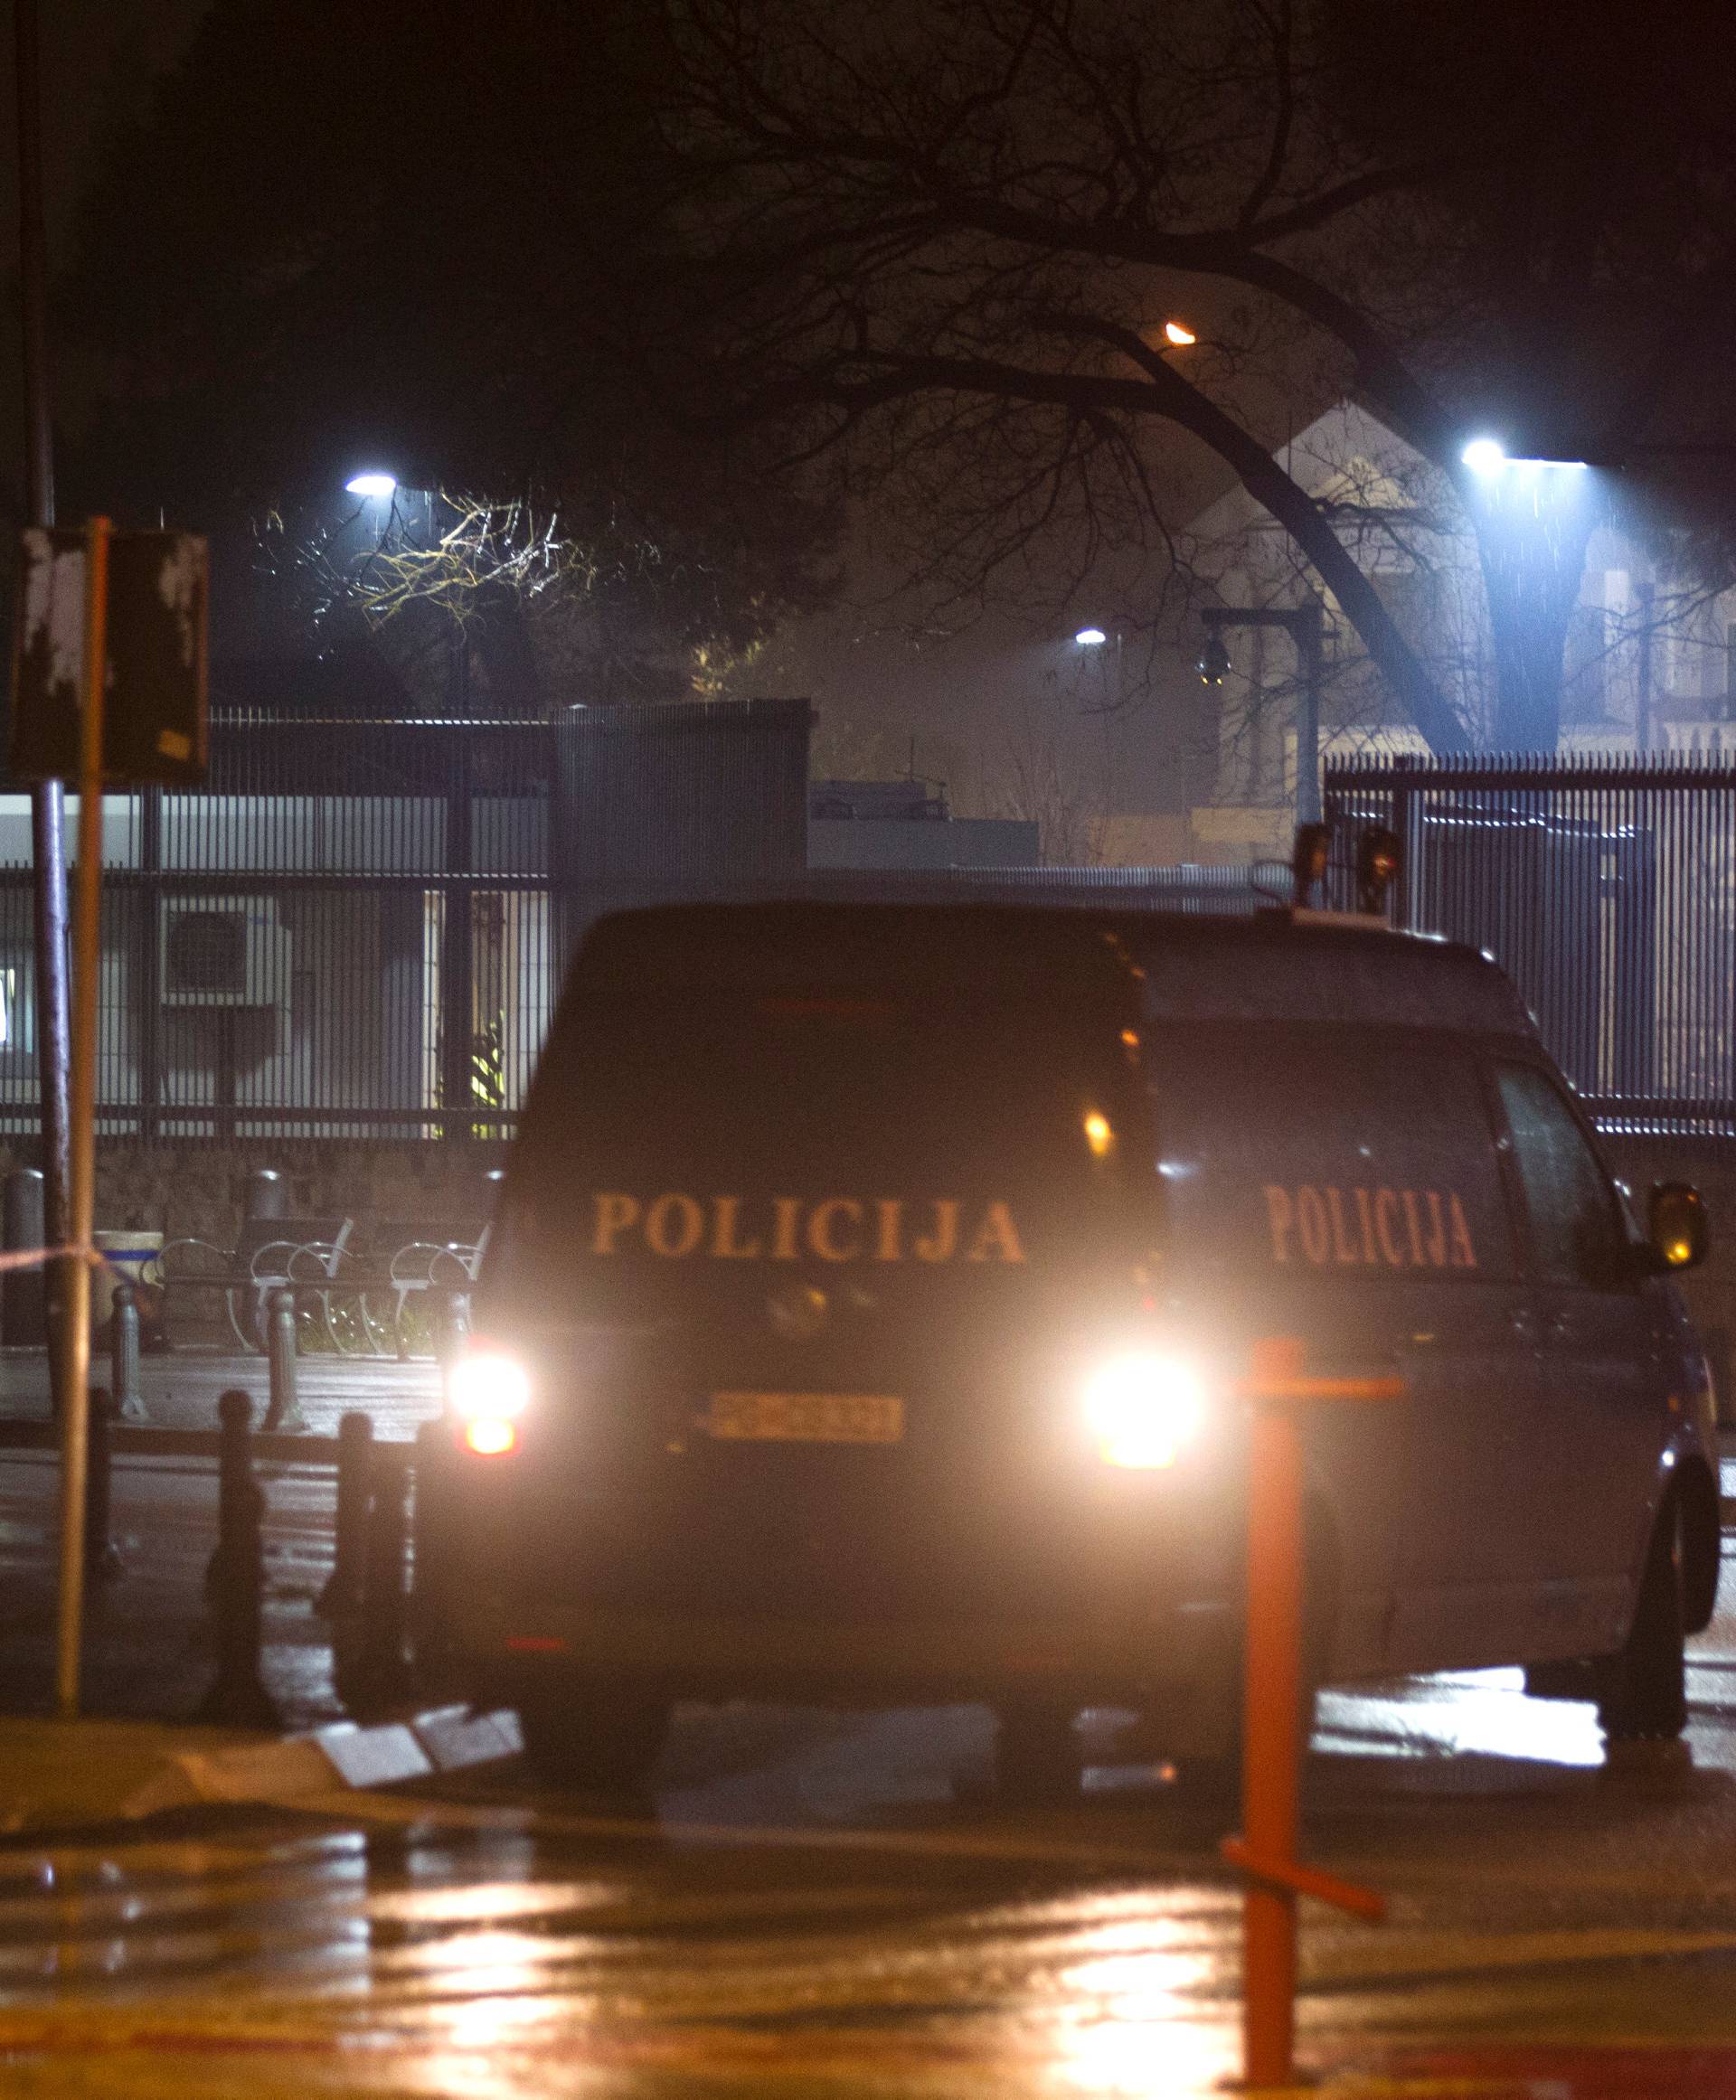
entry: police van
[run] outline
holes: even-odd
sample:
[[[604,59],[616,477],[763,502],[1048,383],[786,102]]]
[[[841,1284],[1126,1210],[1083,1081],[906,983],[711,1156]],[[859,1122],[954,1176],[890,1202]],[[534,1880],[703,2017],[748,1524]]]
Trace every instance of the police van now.
[[[1467,947],[1277,910],[1247,919],[1017,906],[801,902],[649,909],[599,921],[573,965],[513,1152],[465,1355],[420,1493],[418,1586],[422,1638],[472,1694],[516,1702],[537,1765],[576,1784],[629,1784],[650,1766],[674,1701],[755,1699],[851,1705],[980,1700],[995,1709],[1008,1786],[1076,1782],[1080,1709],[1122,1707],[1182,1772],[1222,1770],[1237,1741],[1246,1417],[1234,1396],[1256,1342],[1291,1337],[1321,1373],[1398,1372],[1401,1398],[1307,1415],[1308,1681],[1523,1663],[1538,1690],[1597,1698],[1609,1735],[1672,1737],[1684,1726],[1683,1640],[1712,1615],[1720,1552],[1712,1397],[1706,1362],[1667,1275],[1703,1257],[1708,1228],[1691,1188],[1659,1185],[1637,1223],[1508,979]]]

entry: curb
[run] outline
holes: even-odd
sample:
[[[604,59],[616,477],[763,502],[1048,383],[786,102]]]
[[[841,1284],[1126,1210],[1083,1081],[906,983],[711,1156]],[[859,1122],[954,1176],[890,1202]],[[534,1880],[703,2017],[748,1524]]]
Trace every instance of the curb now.
[[[518,1717],[509,1709],[476,1714],[463,1707],[446,1707],[371,1727],[343,1722],[297,1736],[275,1738],[156,1725],[97,1721],[0,1723],[0,1831],[16,1832],[118,1819],[132,1820],[175,1807],[253,1802],[288,1806],[373,1786],[393,1786],[510,1756],[523,1749]]]

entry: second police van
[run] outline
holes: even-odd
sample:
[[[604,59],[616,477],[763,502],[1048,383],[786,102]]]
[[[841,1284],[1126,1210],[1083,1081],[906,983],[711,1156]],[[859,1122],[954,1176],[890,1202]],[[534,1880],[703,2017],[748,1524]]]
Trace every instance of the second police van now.
[[[516,1702],[536,1762],[574,1783],[628,1784],[654,1761],[673,1701],[756,1698],[854,1705],[977,1699],[995,1709],[1006,1785],[1055,1787],[1076,1776],[1081,1708],[1132,1709],[1153,1754],[1211,1773],[1237,1744],[1245,1419],[1231,1391],[1261,1337],[1296,1337],[1320,1370],[1398,1370],[1403,1398],[1307,1417],[1308,1660],[1313,1682],[1523,1663],[1535,1687],[1594,1695],[1610,1737],[1675,1736],[1684,1725],[1683,1641],[1712,1614],[1720,1549],[1709,1371],[1667,1273],[1702,1258],[1707,1229],[1693,1190],[1663,1185],[1636,1221],[1508,979],[1468,948],[1275,911],[1249,920],[1005,906],[790,903],[651,909],[600,921],[577,957],[524,1116],[422,1513],[418,1577],[423,1639],[471,1694]]]

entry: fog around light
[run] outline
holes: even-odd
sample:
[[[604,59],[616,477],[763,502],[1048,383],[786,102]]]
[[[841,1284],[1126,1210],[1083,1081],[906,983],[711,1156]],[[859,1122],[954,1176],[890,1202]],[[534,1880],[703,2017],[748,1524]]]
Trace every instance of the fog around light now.
[[[1108,1465],[1127,1470],[1161,1470],[1174,1464],[1181,1450],[1199,1434],[1205,1414],[1205,1394],[1198,1373],[1189,1365],[1166,1356],[1139,1353],[1103,1363],[1086,1382],[1083,1397],[1086,1423],[1097,1445],[1099,1457]]]
[[[358,474],[345,483],[346,493],[366,499],[383,500],[391,497],[395,492],[398,485],[394,476],[386,472],[370,471]]]
[[[1079,630],[1074,638],[1076,645],[1082,647],[1096,647],[1103,645],[1108,640],[1107,633],[1099,627],[1088,626]]]

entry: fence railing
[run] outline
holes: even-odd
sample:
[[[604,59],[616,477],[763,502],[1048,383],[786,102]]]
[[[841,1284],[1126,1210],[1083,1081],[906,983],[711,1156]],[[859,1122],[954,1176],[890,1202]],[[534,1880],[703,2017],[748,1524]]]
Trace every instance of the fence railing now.
[[[1370,821],[1388,824],[1402,841],[1404,872],[1393,904],[1398,923],[1487,948],[1515,979],[1549,1046],[1599,1123],[1609,1129],[1736,1132],[1736,765],[1614,754],[1570,759],[1482,758],[1328,764],[1324,778],[1326,815],[1339,834],[1335,879],[1345,888],[1354,833]]]
[[[709,880],[765,879],[805,867],[807,705],[800,701],[573,711],[552,721],[377,721],[237,714],[214,718],[209,785],[195,794],[153,789],[106,796],[97,1107],[103,1134],[145,1139],[507,1137],[514,1127],[571,945],[591,916],[643,893],[694,895]],[[40,1127],[28,801],[18,794],[0,796],[0,1134]]]
[[[98,1110],[106,1135],[151,1139],[506,1138],[514,1127],[574,938],[597,910],[626,903],[740,893],[1014,900],[1203,912],[1249,912],[1287,892],[1280,868],[1004,869],[915,874],[805,871],[805,703],[635,710],[555,723],[220,722],[210,789],[193,796],[154,790],[107,798]],[[1491,950],[1513,975],[1563,1067],[1607,1127],[1736,1131],[1736,765],[1665,758],[1351,760],[1328,764],[1324,786],[1344,903],[1352,834],[1369,821],[1389,824],[1406,845],[1397,918]],[[0,1134],[38,1127],[34,970],[26,805],[0,796]]]

